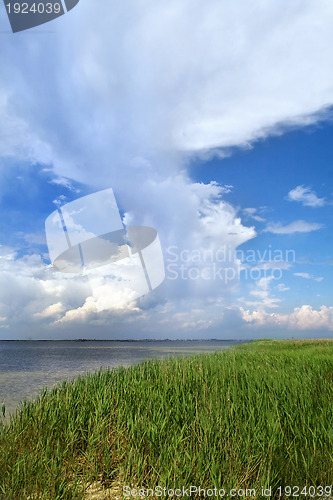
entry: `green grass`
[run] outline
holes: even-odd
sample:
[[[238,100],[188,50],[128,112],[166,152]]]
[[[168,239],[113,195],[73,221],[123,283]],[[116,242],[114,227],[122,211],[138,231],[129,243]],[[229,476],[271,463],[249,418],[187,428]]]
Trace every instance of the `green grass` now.
[[[24,403],[8,424],[0,425],[0,487],[5,499],[81,499],[86,485],[98,481],[106,488],[117,482],[126,485],[152,487],[158,484],[169,488],[196,485],[204,487],[243,488],[260,488],[270,485],[274,493],[279,485],[331,485],[333,481],[333,341],[304,342],[298,341],[257,341],[225,352],[148,362],[136,366],[92,374],[44,392],[36,402]]]

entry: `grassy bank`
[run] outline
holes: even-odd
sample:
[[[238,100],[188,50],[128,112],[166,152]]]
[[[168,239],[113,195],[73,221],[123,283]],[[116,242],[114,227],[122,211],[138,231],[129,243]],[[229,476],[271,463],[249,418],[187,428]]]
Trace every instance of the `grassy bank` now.
[[[24,403],[12,420],[0,428],[0,487],[5,499],[81,499],[86,485],[98,481],[101,487],[110,487],[119,481],[122,485],[147,486],[161,485],[168,488],[195,485],[204,487],[243,488],[260,488],[270,485],[274,493],[279,485],[330,485],[333,481],[333,341],[300,342],[284,341],[258,341],[226,352],[149,362],[129,368],[101,372],[64,384],[49,392],[44,392],[35,403]]]

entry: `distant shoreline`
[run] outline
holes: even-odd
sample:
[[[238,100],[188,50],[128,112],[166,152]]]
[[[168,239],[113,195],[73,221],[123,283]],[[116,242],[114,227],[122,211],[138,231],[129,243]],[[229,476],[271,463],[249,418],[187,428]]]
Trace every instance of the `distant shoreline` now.
[[[248,343],[253,341],[253,339],[218,339],[214,338],[208,339],[171,339],[165,338],[167,339],[1,339],[0,342],[248,342]]]

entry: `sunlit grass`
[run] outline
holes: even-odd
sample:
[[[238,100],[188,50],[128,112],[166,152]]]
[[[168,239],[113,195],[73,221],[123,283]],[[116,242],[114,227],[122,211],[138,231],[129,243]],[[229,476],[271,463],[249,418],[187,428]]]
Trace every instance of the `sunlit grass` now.
[[[157,361],[151,361],[132,367],[100,372],[65,383],[51,391],[44,391],[38,400],[32,403],[25,402],[10,422],[0,428],[0,489],[6,498],[81,499],[86,486],[97,481],[106,488],[119,481],[124,485],[180,487],[194,485],[205,487],[254,488],[270,485],[274,492],[279,485],[330,485],[333,481],[333,341],[305,342],[259,341],[223,352]]]

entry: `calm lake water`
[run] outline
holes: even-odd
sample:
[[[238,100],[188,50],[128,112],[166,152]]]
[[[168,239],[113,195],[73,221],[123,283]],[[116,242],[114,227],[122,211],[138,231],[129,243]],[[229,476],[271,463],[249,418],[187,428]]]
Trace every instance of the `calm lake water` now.
[[[101,367],[112,368],[119,366],[127,366],[138,363],[151,358],[164,358],[171,356],[188,355],[203,352],[210,352],[227,349],[232,345],[243,343],[239,341],[217,341],[153,341],[127,342],[111,341],[58,341],[54,342],[42,341],[0,341],[0,404],[5,403],[7,415],[13,412],[22,400],[35,398],[39,395],[43,387],[51,387],[64,380],[69,380],[84,373],[98,371]]]

